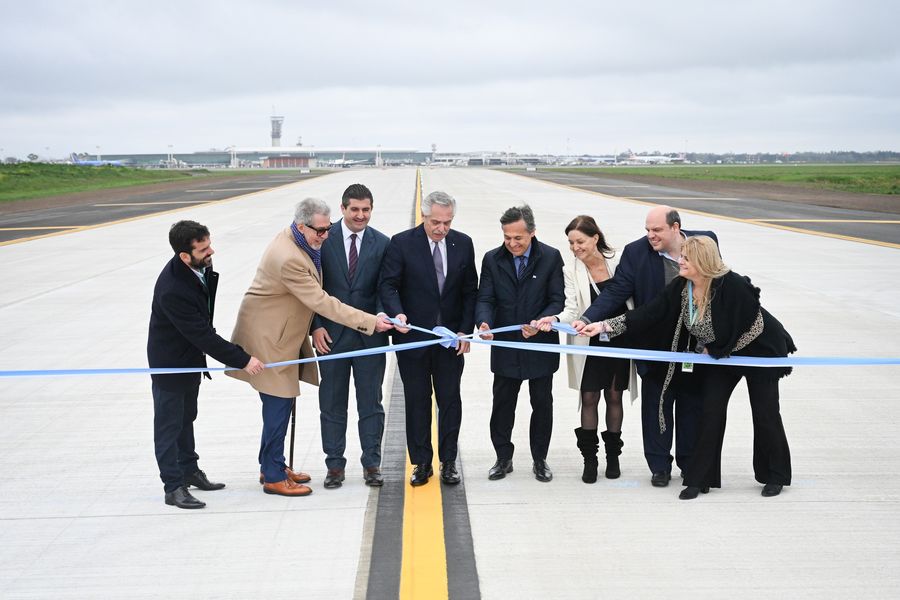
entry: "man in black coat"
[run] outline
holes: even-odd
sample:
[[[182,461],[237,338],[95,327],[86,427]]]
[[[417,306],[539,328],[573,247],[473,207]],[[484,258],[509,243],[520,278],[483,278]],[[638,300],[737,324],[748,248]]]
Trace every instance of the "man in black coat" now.
[[[468,235],[450,229],[456,208],[456,200],[444,192],[435,191],[429,194],[421,203],[422,224],[392,237],[383,260],[379,289],[385,312],[406,323],[429,329],[439,325],[459,334],[471,334],[474,329],[474,308],[478,282],[473,243]],[[469,342],[458,342],[458,347],[429,346],[397,353],[397,362],[404,388],[407,444],[411,463],[415,465],[410,482],[413,486],[424,485],[432,474],[433,449],[431,439],[432,389],[438,406],[438,453],[441,464],[441,481],[446,484],[458,484],[461,480],[456,464],[461,416],[460,381],[464,366],[464,354],[469,351]],[[435,339],[432,335],[396,326],[395,344]]]
[[[527,206],[509,208],[500,218],[505,243],[484,255],[476,309],[476,320],[481,331],[512,325],[524,324],[563,311],[565,300],[563,261],[559,251],[538,241],[535,236],[536,227],[532,210]],[[552,430],[552,376],[559,368],[559,355],[540,352],[495,347],[491,347],[491,370],[494,374],[493,389],[493,404],[490,425],[491,437],[498,459],[489,472],[489,480],[500,479],[513,470],[512,461],[514,446],[511,440],[518,394],[523,380],[528,380],[532,411],[530,426],[530,443],[535,479],[547,482],[552,479],[552,472],[546,461]],[[529,327],[527,340],[521,331],[481,336],[488,340],[559,344],[559,335],[554,332],[541,332]]]
[[[264,365],[242,349],[217,335],[212,323],[218,274],[212,270],[212,254],[208,228],[193,221],[179,221],[170,228],[169,241],[175,255],[162,270],[154,288],[147,347],[149,366],[153,368],[206,368],[206,354],[229,366],[243,369],[252,375],[263,371]],[[193,423],[197,415],[197,401],[201,377],[199,373],[151,374],[154,402],[154,440],[156,457],[164,487],[166,504],[188,509],[202,508],[206,505],[190,494],[188,487],[192,485],[203,490],[223,489],[226,484],[210,482],[198,465],[193,429]]]
[[[635,308],[642,306],[658,295],[678,274],[678,264],[682,243],[688,236],[704,235],[718,241],[714,232],[682,230],[679,212],[668,206],[657,206],[649,211],[645,224],[647,235],[626,245],[614,276],[578,322],[572,324],[578,331],[587,323],[607,319],[629,298],[633,298]],[[684,471],[689,463],[697,439],[702,405],[697,377],[677,370],[667,390],[663,404],[665,428],[662,432],[658,409],[658,400],[662,392],[667,366],[664,362],[637,361],[636,366],[641,377],[642,421],[644,452],[652,476],[651,483],[657,487],[666,487],[671,477],[673,434],[673,424],[676,451],[675,462]],[[655,331],[642,334],[642,338],[635,341],[645,348],[669,347],[672,332],[660,327]]]

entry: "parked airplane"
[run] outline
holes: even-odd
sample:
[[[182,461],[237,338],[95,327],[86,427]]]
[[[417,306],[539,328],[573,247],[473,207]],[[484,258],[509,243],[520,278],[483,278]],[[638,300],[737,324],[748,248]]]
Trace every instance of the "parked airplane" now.
[[[636,155],[629,149],[626,161],[639,164],[674,164],[683,163],[686,159],[682,156],[676,157],[672,157],[664,155]]]
[[[72,164],[82,166],[126,166],[126,162],[121,160],[95,160],[79,159],[76,153],[71,153],[70,157]]]

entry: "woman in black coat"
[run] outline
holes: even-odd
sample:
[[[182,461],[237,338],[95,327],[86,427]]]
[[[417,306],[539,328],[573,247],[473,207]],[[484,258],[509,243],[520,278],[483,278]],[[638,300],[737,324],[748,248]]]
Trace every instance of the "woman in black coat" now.
[[[705,236],[696,236],[684,241],[679,274],[653,301],[621,316],[587,326],[581,333],[590,336],[605,330],[615,335],[625,332],[636,334],[661,325],[671,332],[671,345],[665,350],[706,353],[715,358],[731,356],[784,357],[796,351],[792,338],[777,319],[760,306],[758,289],[747,278],[733,272],[721,261],[715,241]],[[721,365],[670,363],[663,389],[663,395],[677,368],[700,379],[703,401],[703,412],[699,437],[684,479],[685,488],[678,497],[687,500],[709,491],[710,487],[721,487],[721,453],[726,421],[727,404],[732,392],[742,377],[747,379],[754,429],[753,466],[756,480],[764,485],[762,496],[776,496],[791,480],[790,453],[780,414],[778,380],[791,372],[790,367],[744,367]],[[661,429],[665,427],[665,420],[660,418]]]

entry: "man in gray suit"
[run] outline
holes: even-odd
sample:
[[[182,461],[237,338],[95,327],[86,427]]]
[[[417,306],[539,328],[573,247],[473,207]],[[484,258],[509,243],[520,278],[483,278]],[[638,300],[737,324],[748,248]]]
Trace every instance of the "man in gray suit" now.
[[[319,397],[322,446],[326,456],[327,473],[323,486],[329,489],[339,488],[345,478],[345,452],[350,374],[352,370],[356,390],[359,434],[362,451],[361,461],[365,483],[371,486],[382,486],[383,478],[380,471],[381,457],[381,442],[384,426],[384,414],[381,388],[385,370],[385,354],[325,361],[319,363],[320,376]],[[352,184],[343,193],[341,205],[342,219],[332,225],[329,235],[321,249],[323,288],[327,293],[344,303],[364,311],[382,314],[377,286],[382,259],[389,242],[386,236],[368,225],[374,203],[370,190],[362,184]],[[318,354],[339,353],[387,345],[388,338],[383,332],[367,336],[317,315],[312,323],[312,339]]]

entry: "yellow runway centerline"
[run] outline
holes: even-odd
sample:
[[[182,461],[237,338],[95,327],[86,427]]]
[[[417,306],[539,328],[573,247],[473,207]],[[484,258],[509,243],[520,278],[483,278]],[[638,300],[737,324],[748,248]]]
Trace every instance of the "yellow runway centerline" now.
[[[403,522],[402,553],[399,596],[401,600],[442,600],[449,597],[443,520],[441,484],[439,472],[439,460],[436,452],[431,463],[435,474],[427,484],[413,488],[409,482],[413,467],[407,458]],[[421,223],[422,184],[420,170],[416,171],[416,223]],[[432,397],[432,440],[437,440],[437,417]]]

